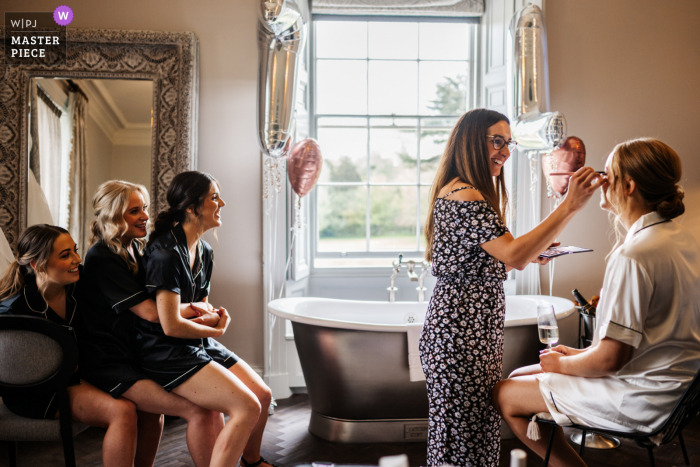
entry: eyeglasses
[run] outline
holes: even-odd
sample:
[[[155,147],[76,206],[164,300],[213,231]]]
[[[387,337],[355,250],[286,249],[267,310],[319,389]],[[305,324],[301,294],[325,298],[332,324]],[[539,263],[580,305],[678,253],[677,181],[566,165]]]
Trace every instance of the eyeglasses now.
[[[513,152],[516,148],[519,142],[512,140],[506,141],[502,136],[498,135],[487,135],[487,138],[490,138],[494,149],[498,151],[502,150],[506,144],[509,152]]]

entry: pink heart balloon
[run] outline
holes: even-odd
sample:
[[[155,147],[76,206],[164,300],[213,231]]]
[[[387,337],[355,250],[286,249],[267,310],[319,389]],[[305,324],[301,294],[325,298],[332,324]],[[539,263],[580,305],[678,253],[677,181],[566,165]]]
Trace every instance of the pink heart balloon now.
[[[301,197],[305,196],[315,185],[320,175],[322,166],[322,156],[320,148],[317,141],[308,137],[293,146],[287,159],[287,170],[290,183],[294,191]]]
[[[548,178],[553,191],[563,196],[568,190],[570,176],[554,176],[550,177],[550,173],[575,172],[585,165],[586,151],[583,141],[579,138],[574,136],[569,136],[565,141],[563,145],[548,155],[543,157],[543,162],[542,166],[545,177]]]

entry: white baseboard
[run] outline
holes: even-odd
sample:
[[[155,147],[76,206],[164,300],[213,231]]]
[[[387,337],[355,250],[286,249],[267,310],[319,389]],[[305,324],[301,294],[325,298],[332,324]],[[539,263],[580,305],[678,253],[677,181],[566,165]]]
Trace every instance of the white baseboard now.
[[[264,378],[266,382],[272,391],[272,394],[275,399],[284,399],[289,397],[293,394],[289,386],[289,378],[287,374],[270,375]]]

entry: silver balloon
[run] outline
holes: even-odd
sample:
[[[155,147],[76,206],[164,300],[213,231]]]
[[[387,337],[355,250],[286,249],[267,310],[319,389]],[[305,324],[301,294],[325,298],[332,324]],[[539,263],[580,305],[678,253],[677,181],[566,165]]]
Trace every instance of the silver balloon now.
[[[511,36],[512,60],[510,67],[511,87],[508,94],[513,116],[512,133],[522,149],[546,149],[560,146],[566,138],[566,120],[560,112],[549,112],[549,98],[546,30],[541,9],[537,5],[529,4],[516,12],[511,22],[509,31]]]
[[[297,6],[289,0],[261,0],[261,5],[258,32],[259,65],[258,86],[258,134],[261,150],[266,154],[273,157],[284,157],[288,149],[287,143],[291,135],[291,123],[294,112],[295,96],[297,85],[297,72],[301,58],[300,53],[303,49],[306,33],[304,20]]]

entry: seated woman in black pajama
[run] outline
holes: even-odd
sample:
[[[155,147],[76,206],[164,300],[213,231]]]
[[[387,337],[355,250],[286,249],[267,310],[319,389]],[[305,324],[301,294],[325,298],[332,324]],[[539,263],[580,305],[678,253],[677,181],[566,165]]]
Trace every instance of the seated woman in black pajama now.
[[[85,379],[116,398],[123,397],[134,402],[139,411],[148,412],[151,418],[139,416],[139,433],[152,439],[155,456],[162,431],[162,413],[181,417],[187,421],[187,443],[195,466],[204,467],[210,464],[215,438],[224,426],[221,413],[204,409],[177,395],[165,391],[162,386],[151,380],[141,368],[134,345],[136,315],[148,321],[159,322],[155,301],[149,295],[145,287],[145,268],[140,251],[145,245],[146,228],[149,218],[147,212],[149,197],[145,187],[121,181],[110,181],[101,185],[93,198],[93,206],[96,217],[92,224],[93,244],[85,258],[85,277],[87,296],[91,304],[89,312],[83,315],[85,338],[81,340],[81,369]],[[217,313],[205,313],[204,317],[194,318],[200,323],[214,325],[220,320]],[[185,303],[181,308],[182,316],[186,318],[202,314]]]
[[[65,229],[45,224],[39,224],[27,228],[18,239],[17,257],[0,281],[0,313],[42,317],[62,326],[75,337],[82,338],[79,316],[87,311],[83,295],[84,285],[76,244]],[[72,420],[106,429],[102,450],[104,467],[152,466],[154,458],[138,455],[135,460],[137,440],[137,414],[133,403],[123,399],[116,399],[81,379],[77,370],[69,383],[68,391]],[[3,402],[13,412],[23,417],[54,419],[58,417],[58,408],[54,392],[39,398],[4,398]]]
[[[213,328],[183,318],[179,310],[180,303],[205,302],[210,310],[215,309],[207,303],[213,266],[213,249],[201,238],[205,231],[221,226],[221,209],[226,203],[220,198],[218,182],[210,175],[199,172],[186,172],[174,176],[166,196],[170,208],[159,213],[146,250],[146,285],[149,291],[155,294],[159,319],[158,323],[137,318],[137,343],[141,356],[142,367],[148,376],[164,387],[200,406],[226,414],[231,418],[217,438],[211,466],[234,466],[241,455],[244,466],[271,465],[260,457],[260,447],[271,398],[270,390],[256,373],[245,363],[213,338],[223,336],[231,318],[223,307],[215,311],[220,315],[220,322]]]

